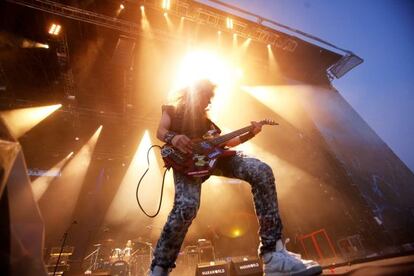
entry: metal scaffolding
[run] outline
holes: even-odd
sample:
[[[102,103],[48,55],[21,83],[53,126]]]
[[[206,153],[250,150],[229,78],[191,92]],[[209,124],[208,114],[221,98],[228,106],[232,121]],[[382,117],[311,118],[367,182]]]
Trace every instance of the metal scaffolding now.
[[[251,22],[239,18],[230,14],[221,13],[207,6],[201,5],[191,0],[177,0],[173,2],[168,13],[199,24],[208,25],[216,28],[221,31],[234,33],[242,37],[251,39],[257,42],[267,44],[285,51],[294,52],[298,45],[300,39],[292,35],[287,34],[262,25],[265,22],[272,24],[292,33],[293,33],[343,52],[343,58],[327,70],[327,74],[339,78],[364,61],[350,51],[342,49],[332,44],[321,39],[270,20],[226,4],[216,0],[209,0],[224,6],[256,17],[257,23]],[[174,39],[178,40],[182,37],[176,33],[153,28],[151,33],[144,32],[139,24],[133,22],[104,15],[74,7],[47,0],[6,0],[9,2],[35,9],[72,19],[120,31],[126,34],[154,38],[161,40]],[[140,1],[127,1],[135,5],[144,4],[145,7],[164,12],[158,0],[142,0]],[[233,24],[231,29],[226,28],[226,21],[230,16]]]

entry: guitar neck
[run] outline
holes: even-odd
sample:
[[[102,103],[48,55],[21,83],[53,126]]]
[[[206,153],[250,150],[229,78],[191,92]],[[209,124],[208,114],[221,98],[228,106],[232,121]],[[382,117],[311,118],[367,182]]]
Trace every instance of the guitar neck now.
[[[209,140],[209,142],[217,146],[218,145],[222,144],[234,138],[251,130],[252,129],[252,125],[250,125],[235,131],[229,133]]]

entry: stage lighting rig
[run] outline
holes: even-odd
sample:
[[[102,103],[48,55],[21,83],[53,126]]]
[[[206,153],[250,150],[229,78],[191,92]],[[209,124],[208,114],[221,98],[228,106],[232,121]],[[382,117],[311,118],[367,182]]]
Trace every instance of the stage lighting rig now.
[[[58,36],[60,34],[61,30],[61,25],[53,23],[52,23],[49,28],[49,29],[48,33],[53,36]]]
[[[233,19],[232,19],[228,17],[226,19],[226,25],[227,29],[233,29],[234,25],[233,23]]]
[[[165,10],[170,10],[171,6],[171,0],[163,0],[162,3],[162,8]]]

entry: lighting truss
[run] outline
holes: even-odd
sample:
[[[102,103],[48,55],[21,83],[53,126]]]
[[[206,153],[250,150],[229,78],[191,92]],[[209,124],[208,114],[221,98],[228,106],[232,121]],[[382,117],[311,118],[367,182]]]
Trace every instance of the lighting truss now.
[[[240,20],[235,17],[231,16],[232,28],[227,28],[229,15],[225,13],[221,13],[200,5],[193,1],[189,0],[175,0],[171,5],[169,13],[178,17],[182,17],[189,21],[199,24],[208,25],[217,29],[223,32],[230,32],[244,38],[249,38],[254,41],[282,49],[293,53],[299,44],[296,39],[288,35],[283,36],[276,31],[264,26],[254,23],[249,23],[246,21]],[[156,10],[163,11],[162,7],[158,0],[142,0],[141,3]]]
[[[240,19],[236,16],[231,16],[233,24],[233,29],[226,28],[226,21],[229,16],[228,13],[213,10],[192,0],[176,0],[171,2],[170,8],[168,13],[199,24],[208,25],[214,27],[222,32],[230,32],[244,38],[249,38],[254,41],[290,52],[294,52],[301,40],[295,36],[279,31],[277,31],[261,24],[266,22],[275,25],[292,33],[297,34],[345,53],[342,58],[338,63],[333,65],[328,72],[339,78],[363,61],[362,59],[351,52],[340,48],[321,39],[272,21],[215,0],[209,0],[256,17],[257,23],[247,21]],[[140,25],[136,23],[108,16],[47,0],[6,0],[9,2],[47,12],[80,21],[89,23],[123,32],[127,34],[149,37],[149,34],[141,30]],[[143,4],[147,7],[160,11],[161,14],[165,12],[159,0],[147,0],[135,1],[129,0],[128,2],[138,7]],[[180,35],[158,29],[153,29],[151,37],[159,40],[180,39]]]

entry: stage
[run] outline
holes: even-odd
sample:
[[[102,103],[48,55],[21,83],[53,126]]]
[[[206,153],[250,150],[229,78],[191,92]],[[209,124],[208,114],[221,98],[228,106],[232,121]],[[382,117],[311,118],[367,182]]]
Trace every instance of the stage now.
[[[414,241],[414,174],[369,126],[334,86],[333,82],[364,61],[356,54],[310,35],[233,6],[223,5],[219,8],[191,0],[83,1],[7,0],[0,3],[0,148],[2,271],[4,275],[108,275],[137,276],[146,274],[153,257],[153,251],[176,199],[173,173],[159,148],[167,141],[158,135],[163,108],[183,98],[183,91],[190,91],[198,79],[209,79],[216,86],[205,117],[222,129],[199,144],[209,145],[229,134],[250,135],[248,140],[234,148],[242,157],[259,164],[255,178],[244,177],[234,178],[235,168],[212,170],[218,159],[205,159],[206,155],[195,154],[190,158],[196,167],[210,166],[203,176],[196,208],[190,208],[192,221],[184,240],[172,276],[194,276],[198,266],[207,269],[212,266],[233,274],[242,268],[251,269],[248,275],[260,274],[261,263],[257,256],[260,232],[255,197],[275,189],[273,207],[283,223],[283,239],[289,239],[288,249],[310,259],[318,260],[325,269],[323,274],[368,275],[390,275],[413,272],[413,255]],[[267,189],[254,187],[250,182],[263,176],[267,177]],[[263,123],[260,134],[250,136],[252,120]],[[207,155],[221,154],[224,146],[220,144]],[[186,220],[188,214],[181,212],[179,216]]]

